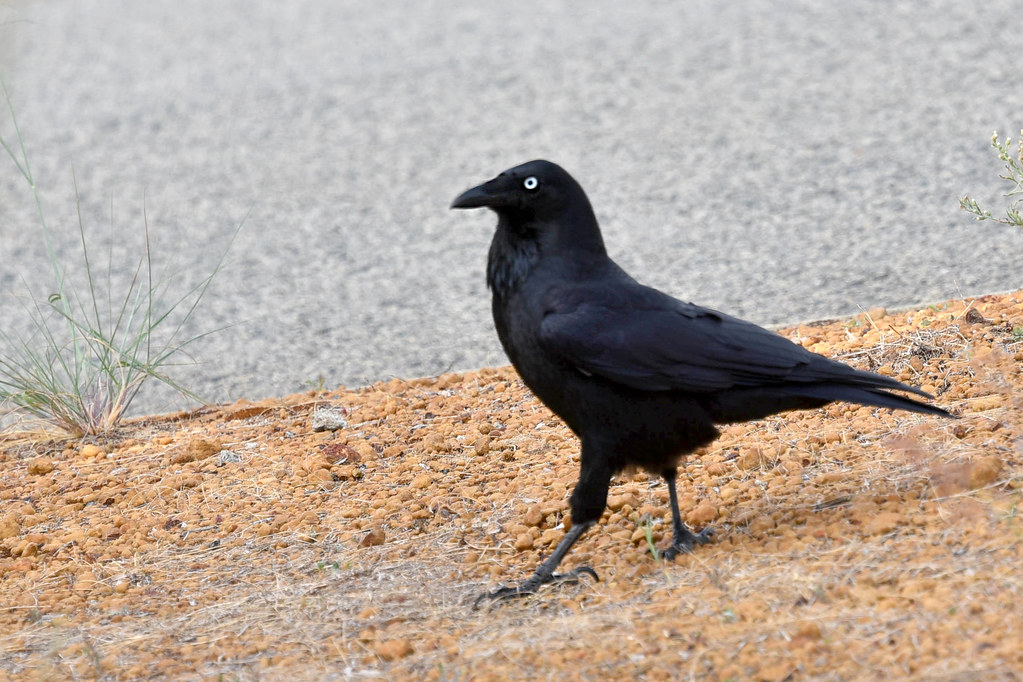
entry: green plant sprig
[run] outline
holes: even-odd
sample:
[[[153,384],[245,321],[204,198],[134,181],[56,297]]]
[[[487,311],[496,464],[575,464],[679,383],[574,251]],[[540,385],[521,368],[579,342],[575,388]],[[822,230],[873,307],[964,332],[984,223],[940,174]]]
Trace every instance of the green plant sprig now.
[[[999,159],[1005,163],[1006,175],[998,176],[1011,183],[1013,187],[1004,196],[1008,198],[1023,195],[1023,131],[1021,131],[1016,154],[1012,153],[1012,139],[1007,137],[1003,142],[999,140],[997,130],[991,137],[991,145],[996,151]],[[967,195],[960,199],[960,207],[975,216],[977,220],[992,220],[999,223],[1023,228],[1023,214],[1020,209],[1023,198],[1013,200],[1006,209],[1006,218],[996,218],[988,211],[980,207],[976,201]]]

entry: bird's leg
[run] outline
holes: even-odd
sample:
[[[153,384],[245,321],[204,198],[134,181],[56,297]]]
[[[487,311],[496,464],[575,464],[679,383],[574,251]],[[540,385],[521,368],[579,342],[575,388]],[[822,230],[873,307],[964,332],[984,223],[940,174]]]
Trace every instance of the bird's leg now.
[[[539,566],[531,577],[519,585],[512,587],[502,587],[492,592],[481,594],[474,603],[474,609],[478,608],[480,603],[485,600],[495,601],[519,597],[536,593],[539,587],[548,583],[554,582],[577,583],[582,574],[590,575],[594,580],[599,580],[595,571],[587,566],[581,566],[562,574],[553,573],[554,571],[580,536],[593,525],[596,521],[588,521],[573,526],[559,543],[552,554]]]
[[[714,531],[708,527],[696,534],[683,523],[679,507],[676,486],[677,470],[673,468],[665,471],[663,474],[668,486],[673,525],[673,543],[663,551],[663,555],[666,560],[672,561],[680,553],[691,553],[695,545],[709,543]]]
[[[584,439],[582,445],[580,478],[570,498],[572,526],[550,556],[538,567],[533,575],[518,586],[500,588],[493,592],[481,594],[474,604],[474,609],[484,600],[503,600],[533,594],[543,585],[552,582],[578,582],[581,575],[586,574],[599,581],[596,571],[585,565],[563,574],[553,573],[579,537],[599,520],[606,505],[607,494],[612,474],[606,453],[600,448],[600,444]]]

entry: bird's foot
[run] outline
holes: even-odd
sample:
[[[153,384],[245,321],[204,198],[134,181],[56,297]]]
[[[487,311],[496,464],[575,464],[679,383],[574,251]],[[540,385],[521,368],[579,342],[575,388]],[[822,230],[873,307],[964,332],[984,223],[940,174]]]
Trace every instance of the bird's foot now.
[[[712,539],[714,532],[712,528],[706,527],[698,533],[694,533],[687,528],[682,528],[680,532],[676,531],[672,544],[663,551],[662,556],[668,561],[673,561],[675,557],[682,553],[692,553],[694,548],[698,544],[708,544]]]
[[[535,594],[542,585],[551,583],[576,584],[580,581],[581,575],[590,575],[594,580],[599,582],[599,578],[596,572],[588,566],[579,566],[571,571],[564,573],[553,573],[548,575],[536,574],[517,586],[509,587],[501,587],[492,592],[485,592],[478,596],[473,605],[473,610],[477,610],[482,602],[487,601],[494,603]]]

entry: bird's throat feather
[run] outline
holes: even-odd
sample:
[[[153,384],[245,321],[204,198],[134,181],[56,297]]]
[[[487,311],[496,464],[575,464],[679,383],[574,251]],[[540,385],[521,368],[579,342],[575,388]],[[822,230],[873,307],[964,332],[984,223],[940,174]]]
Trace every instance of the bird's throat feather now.
[[[539,244],[536,240],[527,236],[518,235],[507,229],[498,227],[490,247],[487,271],[487,284],[494,294],[502,298],[506,297],[518,287],[528,276],[540,258]]]

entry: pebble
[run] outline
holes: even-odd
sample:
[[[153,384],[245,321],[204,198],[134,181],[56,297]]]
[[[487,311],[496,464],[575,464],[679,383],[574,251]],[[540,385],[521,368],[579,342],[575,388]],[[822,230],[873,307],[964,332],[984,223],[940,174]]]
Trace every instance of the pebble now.
[[[410,641],[406,639],[398,639],[378,642],[375,648],[377,654],[383,661],[393,661],[407,656],[413,653],[414,649]]]
[[[230,450],[223,449],[219,452],[217,462],[218,466],[222,466],[229,463],[238,463],[242,461],[242,456]]]
[[[381,528],[377,527],[371,530],[364,536],[360,543],[360,546],[365,547],[378,546],[384,544],[386,539],[386,534]]]
[[[44,456],[45,457],[38,457],[31,460],[28,465],[28,473],[35,475],[44,475],[50,473],[54,470],[55,466],[52,459]]]
[[[515,551],[524,551],[533,548],[534,540],[531,534],[527,532],[519,534],[515,539],[514,544]]]
[[[334,431],[347,428],[348,424],[345,408],[335,407],[321,407],[314,410],[311,424],[313,432]]]

